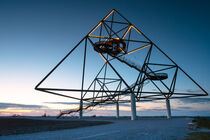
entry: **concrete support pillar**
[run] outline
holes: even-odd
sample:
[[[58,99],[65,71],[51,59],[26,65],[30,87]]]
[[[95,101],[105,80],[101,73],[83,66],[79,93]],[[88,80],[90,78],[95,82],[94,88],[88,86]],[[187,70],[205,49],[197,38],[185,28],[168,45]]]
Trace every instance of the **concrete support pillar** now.
[[[120,103],[116,102],[116,118],[119,118],[119,104]]]
[[[170,101],[169,99],[166,99],[166,103],[167,113],[167,119],[170,119],[171,118],[171,114]]]
[[[83,117],[83,102],[84,101],[80,100],[80,105],[79,118],[82,119]]]
[[[135,94],[131,93],[130,95],[131,101],[131,120],[136,120],[136,107]]]

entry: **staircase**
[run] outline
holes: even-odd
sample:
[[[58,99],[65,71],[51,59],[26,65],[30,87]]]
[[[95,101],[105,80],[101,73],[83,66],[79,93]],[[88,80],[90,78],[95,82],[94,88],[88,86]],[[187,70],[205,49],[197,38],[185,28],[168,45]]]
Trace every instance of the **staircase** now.
[[[83,106],[82,110],[86,110],[91,107],[93,107],[97,105],[102,104],[116,97],[117,96],[122,95],[127,93],[125,92],[129,90],[129,88],[127,87],[123,89],[122,92],[122,93],[111,95],[113,96],[108,96],[106,99],[99,102],[92,102],[87,105]],[[121,60],[120,58],[116,58],[123,63],[127,64],[128,65],[133,68],[134,68],[138,71],[141,72],[141,66],[139,65],[137,65],[133,62],[128,59],[124,58],[126,57],[121,57]],[[78,112],[81,110],[78,106],[78,108],[62,111],[61,111],[57,117],[58,118],[59,118],[64,115],[73,113]],[[134,83],[130,85],[130,87],[131,89],[134,88],[135,84],[136,86],[136,82],[134,82]],[[138,81],[137,85],[141,84]],[[149,83],[149,81],[146,83],[144,84],[147,84]]]
[[[83,106],[82,110],[86,110],[91,107],[93,107],[97,105],[105,103],[105,102],[110,100],[116,97],[117,96],[125,94],[128,89],[129,91],[128,87],[125,88],[121,91],[123,92],[119,94],[115,94],[111,96],[106,98],[106,99],[99,102],[94,102],[90,103],[87,105]],[[69,114],[77,112],[81,111],[80,110],[79,106],[78,108],[71,109],[69,110],[61,111],[59,115],[56,117],[59,118],[63,115]],[[133,83],[134,84],[130,85],[130,88],[133,88],[136,84],[136,83],[137,82]],[[149,81],[146,83],[144,84],[147,84],[149,83]],[[141,83],[137,83],[138,84],[139,84]]]
[[[86,110],[91,107],[93,107],[97,105],[102,104],[112,99],[117,96],[119,95],[117,94],[113,94],[115,95],[109,96],[108,95],[106,99],[99,102],[92,102],[87,105],[83,106],[82,110]],[[63,115],[68,114],[70,114],[75,112],[79,112],[80,110],[80,108],[76,108],[74,109],[63,111],[61,111],[59,115],[56,117],[59,118]]]

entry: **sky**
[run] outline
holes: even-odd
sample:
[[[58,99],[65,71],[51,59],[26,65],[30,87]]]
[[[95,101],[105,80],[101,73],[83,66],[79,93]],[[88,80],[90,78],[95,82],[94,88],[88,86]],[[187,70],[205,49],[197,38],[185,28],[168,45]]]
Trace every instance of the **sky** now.
[[[164,1],[149,0],[145,1],[141,0],[117,1],[105,0],[98,1],[94,0],[86,1],[79,0],[75,1],[61,0],[21,0],[17,1],[13,0],[0,0],[0,65],[0,115],[11,115],[15,114],[26,115],[40,115],[46,112],[50,115],[56,115],[60,110],[79,106],[75,101],[60,97],[35,91],[34,88],[39,81],[80,41],[103,17],[113,9],[117,10],[136,26],[168,55],[208,92],[210,91],[209,83],[210,83],[210,55],[210,31],[209,2],[204,0]],[[172,111],[172,115],[210,115],[210,99],[206,96],[206,98],[171,100]],[[137,115],[165,115],[165,105],[164,101],[156,101],[145,103],[137,103]],[[115,116],[115,110],[114,106],[108,106],[106,107],[96,108],[96,111],[88,112],[86,114],[108,115]],[[129,104],[120,105],[121,115],[130,115],[130,109]],[[75,73],[74,78],[76,87],[81,85],[77,84],[77,77]],[[187,83],[180,82],[181,86]],[[76,61],[71,64],[77,65]],[[60,79],[65,78],[63,74]],[[94,67],[94,63],[89,65]]]

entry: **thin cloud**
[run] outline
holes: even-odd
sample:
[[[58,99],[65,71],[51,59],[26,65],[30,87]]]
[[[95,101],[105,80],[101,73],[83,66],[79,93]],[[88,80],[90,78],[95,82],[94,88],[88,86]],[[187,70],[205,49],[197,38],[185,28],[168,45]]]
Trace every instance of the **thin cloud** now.
[[[210,98],[183,98],[178,100],[180,101],[180,102],[184,104],[189,103],[189,104],[194,103],[207,104],[209,104],[210,102]]]
[[[203,91],[199,89],[176,89],[177,92],[181,92],[188,93],[200,94],[204,92]]]
[[[185,110],[194,109],[191,107],[177,107],[177,109],[181,110]]]
[[[158,112],[164,112],[168,109],[144,109],[140,111],[145,111]],[[181,111],[181,109],[173,109],[173,108],[170,110],[175,111]]]
[[[56,104],[69,105],[78,105],[81,103],[77,102],[45,102],[43,103],[50,104]],[[98,106],[116,106],[116,104],[112,103],[114,104],[101,104]],[[129,107],[130,107],[130,104],[125,104],[127,103],[123,104],[119,104],[120,106]],[[88,103],[84,103],[82,104],[88,105]],[[135,105],[138,107],[141,107],[137,105]]]
[[[63,105],[79,105],[81,103],[77,102],[42,102],[46,104],[50,104]],[[83,101],[83,105],[88,105],[88,103],[84,103]]]
[[[201,92],[203,91],[199,90],[187,89],[186,92],[193,93],[203,93]]]
[[[77,105],[81,103],[78,102],[43,102],[46,104],[56,104],[69,105]]]
[[[129,104],[123,103],[125,104],[119,104],[119,106],[128,107],[132,106]],[[108,105],[104,105],[107,106],[116,106],[116,104],[106,104]],[[137,105],[136,105],[136,107],[141,107]]]
[[[27,109],[34,109],[47,108],[46,106],[40,105],[30,105],[22,104],[8,103],[0,103],[0,109],[16,108],[19,108],[24,109],[22,108]]]

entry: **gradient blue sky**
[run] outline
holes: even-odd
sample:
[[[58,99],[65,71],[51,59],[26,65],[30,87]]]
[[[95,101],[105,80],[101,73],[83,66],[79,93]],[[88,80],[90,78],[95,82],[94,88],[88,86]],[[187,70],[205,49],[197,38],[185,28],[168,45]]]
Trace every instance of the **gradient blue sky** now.
[[[15,104],[38,105],[30,107],[32,111],[28,110],[29,114],[40,114],[39,110],[45,111],[52,109],[61,109],[67,107],[55,105],[50,107],[44,102],[63,101],[69,101],[62,98],[34,91],[34,87],[59,60],[80,40],[113,8],[117,10],[125,16],[129,20],[140,29],[181,67],[209,92],[210,74],[210,45],[210,15],[209,2],[204,0],[195,0],[159,1],[154,0],[140,1],[129,0],[115,1],[110,0],[102,1],[90,0],[90,1],[44,0],[0,0],[0,66],[0,102],[10,105],[2,109],[10,109],[16,114],[20,109],[24,110],[24,106],[18,106],[15,109]],[[204,104],[195,102],[201,106],[196,111],[203,111],[205,115],[210,115],[209,108],[206,107],[210,102]],[[179,115],[193,114],[196,109],[191,106],[187,106],[188,110]],[[154,108],[158,103],[151,103],[148,110],[157,109],[164,109],[163,104],[159,103],[160,108]],[[174,101],[175,109],[180,110],[178,101]],[[1,110],[0,112],[7,113],[8,111]],[[12,103],[14,108],[9,108]]]

